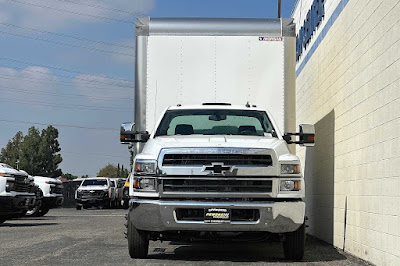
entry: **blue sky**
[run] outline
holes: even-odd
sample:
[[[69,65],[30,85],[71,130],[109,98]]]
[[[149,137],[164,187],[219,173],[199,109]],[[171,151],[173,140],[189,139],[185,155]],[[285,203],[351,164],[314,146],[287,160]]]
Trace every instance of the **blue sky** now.
[[[63,160],[61,167],[64,173],[95,175],[101,167],[108,163],[129,165],[129,155],[127,146],[119,144],[119,127],[121,122],[133,120],[134,41],[134,24],[136,16],[169,17],[238,17],[261,18],[277,16],[277,0],[119,0],[0,0],[0,148],[4,147],[17,131],[21,130],[25,134],[31,125],[42,128],[47,124],[52,124],[59,129]],[[282,17],[289,17],[296,0],[282,0]]]

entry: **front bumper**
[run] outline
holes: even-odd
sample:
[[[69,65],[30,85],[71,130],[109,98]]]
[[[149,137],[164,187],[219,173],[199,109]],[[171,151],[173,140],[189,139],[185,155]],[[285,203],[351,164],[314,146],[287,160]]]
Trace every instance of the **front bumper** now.
[[[84,205],[99,205],[108,203],[111,200],[108,198],[77,198],[76,200],[77,204]]]
[[[130,199],[130,218],[137,229],[141,230],[157,232],[181,230],[196,231],[205,231],[250,232],[262,231],[274,233],[281,233],[292,232],[296,230],[304,223],[305,213],[305,203],[301,201],[275,202],[208,202],[186,201],[174,201],[152,200]],[[258,220],[254,221],[233,221],[226,223],[207,223],[203,221],[183,221],[177,219],[176,210],[182,208],[192,208],[201,209],[212,208],[213,207],[217,208],[258,210],[259,214]]]
[[[64,201],[64,197],[62,196],[58,196],[54,197],[44,197],[42,201],[43,201],[43,205],[48,207],[49,208],[54,208],[61,207]]]
[[[35,199],[36,201],[36,196],[32,195],[33,196],[24,195],[22,196],[1,196],[0,199],[0,213],[3,214],[17,214],[28,210],[30,206],[34,205]]]

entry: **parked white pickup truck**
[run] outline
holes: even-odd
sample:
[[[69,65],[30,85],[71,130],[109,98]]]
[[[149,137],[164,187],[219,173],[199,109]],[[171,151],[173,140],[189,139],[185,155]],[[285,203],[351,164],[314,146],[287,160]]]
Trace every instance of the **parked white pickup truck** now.
[[[4,163],[0,163],[0,224],[8,219],[16,217],[23,216],[30,206],[33,206],[36,199],[36,195],[30,191],[30,185],[31,181],[25,173],[19,171]]]
[[[93,206],[100,207],[111,207],[114,203],[115,198],[114,187],[110,178],[104,177],[92,177],[84,179],[79,187],[76,192],[75,198],[77,203],[76,208],[77,210],[81,210],[83,206],[83,208],[88,208]]]
[[[41,198],[41,203],[35,206],[27,212],[27,216],[43,216],[48,213],[49,210],[53,208],[57,208],[61,206],[63,202],[64,198],[63,193],[63,186],[62,181],[53,178],[38,176],[33,176],[34,183],[39,187],[42,193]]]
[[[314,145],[314,125],[301,124],[296,134],[295,93],[295,25],[288,19],[138,18],[136,28],[135,123],[124,123],[121,127],[121,143],[134,143],[134,172],[130,182],[130,202],[127,227],[129,253],[132,258],[144,258],[148,252],[149,240],[193,241],[198,240],[219,241],[230,239],[249,241],[261,241],[276,237],[282,240],[286,259],[301,260],[304,254],[305,232],[305,186],[299,159],[294,153],[295,147],[287,144]]]

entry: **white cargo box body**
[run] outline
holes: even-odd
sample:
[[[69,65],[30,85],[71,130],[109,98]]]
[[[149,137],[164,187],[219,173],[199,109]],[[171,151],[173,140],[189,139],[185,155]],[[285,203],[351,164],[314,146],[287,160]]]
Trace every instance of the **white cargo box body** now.
[[[178,104],[225,103],[244,105],[248,102],[253,105],[264,108],[270,111],[281,130],[294,131],[295,116],[294,112],[295,74],[295,27],[291,19],[167,19],[140,18],[136,24],[137,46],[136,70],[135,107],[135,121],[138,130],[145,130],[151,132],[164,109],[169,106]]]

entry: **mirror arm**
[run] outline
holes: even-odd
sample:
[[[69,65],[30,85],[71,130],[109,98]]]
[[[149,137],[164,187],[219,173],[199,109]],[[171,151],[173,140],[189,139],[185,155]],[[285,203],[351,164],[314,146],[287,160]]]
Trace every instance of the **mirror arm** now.
[[[291,138],[293,136],[299,136],[300,138],[310,136],[314,134],[305,134],[301,132],[299,133],[285,133],[283,137],[283,138],[287,143],[288,144],[301,144],[308,143],[303,140],[296,141],[292,141]]]

